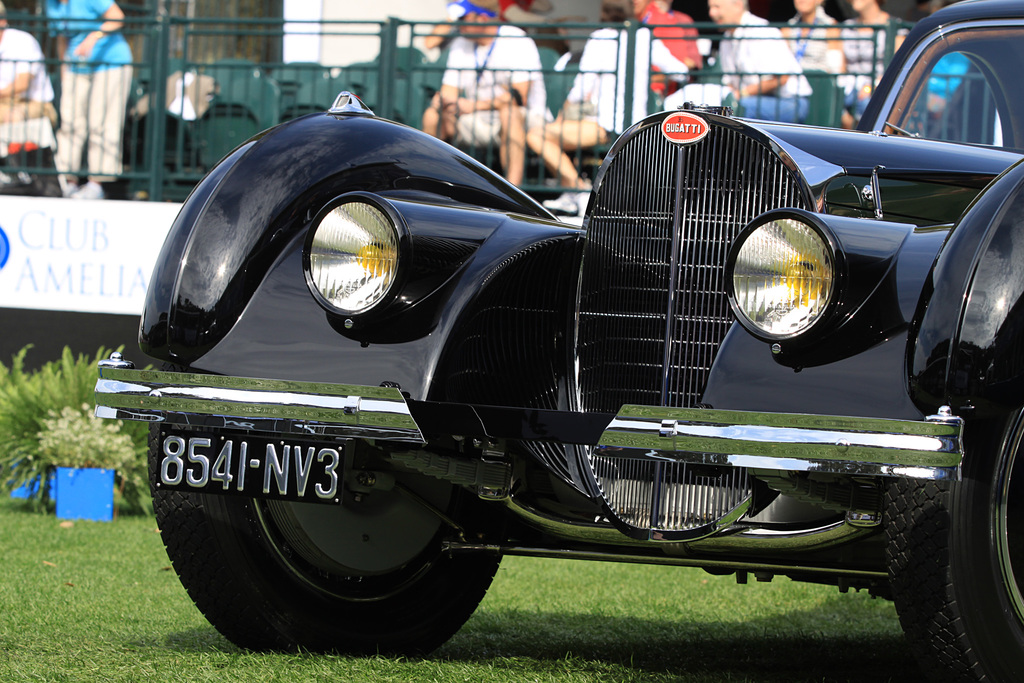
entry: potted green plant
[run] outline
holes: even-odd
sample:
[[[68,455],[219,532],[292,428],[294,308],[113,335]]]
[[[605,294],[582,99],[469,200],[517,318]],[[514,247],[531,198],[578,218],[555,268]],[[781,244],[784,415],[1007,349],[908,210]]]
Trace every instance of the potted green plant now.
[[[43,429],[37,434],[39,458],[54,470],[56,513],[59,518],[109,521],[113,518],[115,477],[119,478],[122,488],[137,491],[145,481],[140,461],[130,434],[123,432],[120,425],[94,417],[90,403],[78,407],[64,406],[59,413],[51,409],[42,421]]]
[[[24,496],[47,507],[55,501],[58,517],[110,520],[113,516],[115,491],[122,509],[141,511],[148,507],[148,486],[146,476],[146,425],[99,420],[92,415],[92,397],[97,376],[96,359],[107,357],[108,351],[101,348],[95,358],[76,357],[66,348],[60,360],[47,363],[36,372],[25,372],[24,367],[25,348],[17,354],[10,369],[0,364],[0,491],[22,490]]]

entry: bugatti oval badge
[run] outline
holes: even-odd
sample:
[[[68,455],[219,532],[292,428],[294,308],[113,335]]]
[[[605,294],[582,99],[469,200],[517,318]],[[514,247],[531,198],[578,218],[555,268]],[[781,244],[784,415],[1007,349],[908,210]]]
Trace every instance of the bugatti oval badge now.
[[[676,112],[664,118],[661,128],[663,134],[669,141],[679,144],[692,144],[704,138],[708,133],[710,128],[706,120],[694,114],[686,112]]]

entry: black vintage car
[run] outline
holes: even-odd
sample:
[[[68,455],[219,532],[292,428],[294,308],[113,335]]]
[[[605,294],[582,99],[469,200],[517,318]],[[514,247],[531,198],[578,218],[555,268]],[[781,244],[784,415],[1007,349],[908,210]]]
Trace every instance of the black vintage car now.
[[[933,677],[1017,681],[1024,676],[1024,250],[1024,12],[1015,0],[955,4],[918,25],[887,72],[858,132],[762,123],[699,107],[652,115],[618,139],[600,170],[582,228],[558,222],[536,202],[453,148],[414,130],[378,118],[345,93],[328,113],[307,116],[251,139],[224,159],[186,200],[159,258],[140,328],[141,349],[165,366],[141,371],[118,355],[102,363],[97,414],[152,422],[151,477],[159,526],[175,569],[197,606],[222,633],[243,647],[410,653],[430,651],[459,629],[483,596],[504,554],[699,566],[712,572],[828,583],[893,598],[913,649]],[[950,96],[936,107],[936,79]],[[946,70],[953,52],[965,68]]]

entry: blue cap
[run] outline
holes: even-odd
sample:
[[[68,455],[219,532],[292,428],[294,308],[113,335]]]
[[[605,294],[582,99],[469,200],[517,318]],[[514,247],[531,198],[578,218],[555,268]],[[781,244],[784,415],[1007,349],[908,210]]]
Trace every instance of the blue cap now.
[[[493,11],[479,6],[468,0],[459,0],[456,2],[449,2],[447,6],[447,10],[449,17],[452,21],[458,20],[471,13],[482,15],[496,20],[499,16]]]

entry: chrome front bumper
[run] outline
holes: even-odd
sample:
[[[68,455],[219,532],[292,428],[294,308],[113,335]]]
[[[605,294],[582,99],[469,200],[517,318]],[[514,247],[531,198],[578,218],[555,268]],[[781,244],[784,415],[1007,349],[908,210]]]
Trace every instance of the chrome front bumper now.
[[[818,472],[862,476],[886,476],[933,480],[959,480],[962,455],[962,420],[945,412],[921,421],[639,406],[624,406],[596,441],[595,455],[767,470]],[[380,439],[419,445],[427,443],[400,389],[142,370],[115,354],[101,363],[95,391],[98,417],[272,433]],[[532,439],[547,431],[532,424],[532,434],[487,434],[496,438]]]
[[[138,420],[204,427],[248,430],[267,433],[372,438],[420,444],[426,443],[398,388],[372,387],[141,370],[115,352],[110,359],[99,363],[100,375],[95,388],[97,417]]]
[[[962,455],[962,420],[950,414],[946,408],[922,421],[851,417],[638,406],[624,406],[602,435],[594,454],[603,456],[662,460],[704,465],[743,467],[753,470],[783,470],[865,476],[890,476],[931,480],[959,480]]]

